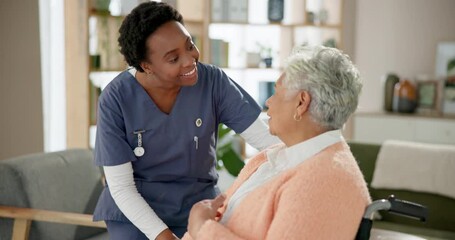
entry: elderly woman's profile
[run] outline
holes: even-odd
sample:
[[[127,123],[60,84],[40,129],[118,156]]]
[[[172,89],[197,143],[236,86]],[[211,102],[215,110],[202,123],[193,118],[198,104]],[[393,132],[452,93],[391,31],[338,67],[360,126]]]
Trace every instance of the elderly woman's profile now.
[[[194,205],[190,213],[188,231],[183,238],[194,239],[354,239],[365,209],[371,201],[363,176],[347,144],[342,135],[341,130],[351,114],[356,110],[362,85],[358,71],[347,55],[337,49],[318,46],[303,46],[295,48],[289,57],[285,68],[275,85],[275,93],[267,101],[270,133],[278,137],[283,143],[268,148],[250,159],[234,183],[225,194],[214,199],[201,201]]]

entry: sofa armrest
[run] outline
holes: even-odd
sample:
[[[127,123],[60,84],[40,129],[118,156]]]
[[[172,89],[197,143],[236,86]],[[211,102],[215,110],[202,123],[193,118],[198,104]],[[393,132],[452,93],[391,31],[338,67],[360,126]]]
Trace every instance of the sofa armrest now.
[[[6,218],[10,218],[14,219],[14,222],[12,238],[14,240],[24,239],[28,239],[31,221],[41,221],[84,226],[93,227],[106,228],[105,222],[93,222],[92,215],[86,214],[63,212],[46,210],[26,208],[15,207],[5,206],[0,206],[0,217]]]

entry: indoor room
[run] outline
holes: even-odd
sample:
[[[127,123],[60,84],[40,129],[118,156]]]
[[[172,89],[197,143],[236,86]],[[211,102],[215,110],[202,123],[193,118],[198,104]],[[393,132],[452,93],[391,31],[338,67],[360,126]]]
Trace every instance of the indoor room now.
[[[198,49],[197,64],[214,65],[229,77],[229,81],[256,102],[260,109],[258,119],[266,127],[273,112],[269,98],[277,93],[277,81],[287,69],[288,58],[298,46],[320,46],[341,50],[358,70],[363,86],[359,94],[357,107],[338,130],[352,153],[364,178],[371,201],[382,199],[396,207],[394,196],[399,204],[414,203],[401,212],[389,206],[374,213],[371,239],[389,238],[394,239],[455,239],[455,96],[455,1],[451,0],[218,0],[161,0],[181,13],[190,44]],[[116,134],[108,131],[97,132],[100,121],[100,95],[122,73],[150,74],[142,64],[141,71],[133,69],[119,50],[119,30],[126,16],[136,7],[147,0],[29,0],[23,1],[3,0],[0,4],[0,28],[2,32],[0,48],[0,107],[1,111],[0,128],[0,239],[27,239],[107,239],[106,226],[103,221],[92,222],[98,198],[107,184],[102,167],[118,164],[95,161],[94,150],[102,137]],[[232,129],[223,124],[219,114],[210,124],[204,117],[191,118],[191,111],[206,105],[188,102],[185,113],[191,120],[191,128],[201,130],[213,123],[211,135],[191,133],[187,154],[188,161],[199,157],[198,149],[214,155],[211,177],[221,192],[228,191],[249,159],[261,154],[261,150],[234,130],[248,128],[233,125]],[[161,128],[148,124],[140,129],[119,128],[124,138],[133,146],[128,154],[140,158],[144,155],[142,140],[147,144],[147,132],[159,132],[160,151],[171,152],[185,126]],[[111,115],[118,121],[137,121],[128,112],[140,107],[130,106],[121,111],[122,116]],[[171,171],[184,172],[195,167],[188,162],[188,166],[174,165]],[[109,138],[100,149],[120,148]],[[172,103],[169,108],[157,106],[168,117],[172,112]],[[109,119],[103,119],[104,124],[109,125]]]

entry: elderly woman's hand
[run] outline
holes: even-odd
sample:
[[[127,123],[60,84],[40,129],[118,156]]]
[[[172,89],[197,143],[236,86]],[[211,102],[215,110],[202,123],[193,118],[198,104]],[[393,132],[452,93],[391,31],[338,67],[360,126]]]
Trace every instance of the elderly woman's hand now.
[[[188,233],[195,239],[197,234],[204,222],[211,219],[213,220],[217,217],[220,217],[219,212],[216,210],[222,206],[225,199],[225,195],[221,194],[212,200],[209,199],[200,201],[193,206],[190,212],[188,223]]]

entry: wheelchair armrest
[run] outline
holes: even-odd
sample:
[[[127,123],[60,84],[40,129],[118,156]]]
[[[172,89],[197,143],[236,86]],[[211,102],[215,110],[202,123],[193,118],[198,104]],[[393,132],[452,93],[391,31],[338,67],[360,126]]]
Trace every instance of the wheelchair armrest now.
[[[387,199],[383,199],[377,200],[370,204],[367,208],[364,214],[364,218],[373,219],[374,212],[382,210],[386,210],[392,213],[398,214],[404,216],[417,219],[424,222],[428,215],[428,210],[425,206],[415,203],[403,200],[396,199],[394,195],[390,195]]]

